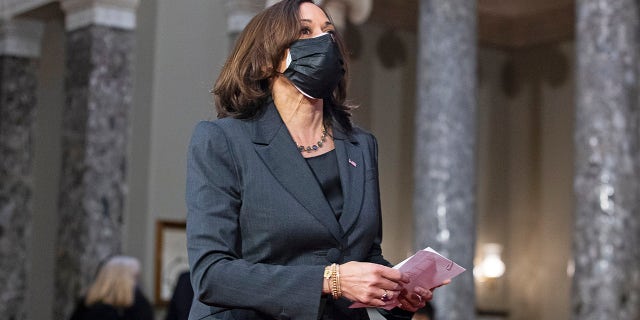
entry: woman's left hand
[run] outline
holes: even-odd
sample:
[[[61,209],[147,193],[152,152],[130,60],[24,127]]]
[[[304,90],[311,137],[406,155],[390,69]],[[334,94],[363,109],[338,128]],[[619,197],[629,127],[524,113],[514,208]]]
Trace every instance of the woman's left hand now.
[[[411,312],[415,312],[419,309],[425,306],[426,302],[431,300],[433,297],[433,291],[425,289],[420,287],[416,287],[413,292],[408,292],[405,290],[402,291],[397,299],[400,304],[398,307]]]
[[[400,304],[398,307],[411,312],[415,312],[419,309],[424,307],[428,301],[432,300],[434,290],[439,287],[450,283],[452,280],[446,280],[440,285],[429,290],[421,287],[415,287],[413,291],[409,292],[406,290],[401,291],[401,292],[397,299]]]

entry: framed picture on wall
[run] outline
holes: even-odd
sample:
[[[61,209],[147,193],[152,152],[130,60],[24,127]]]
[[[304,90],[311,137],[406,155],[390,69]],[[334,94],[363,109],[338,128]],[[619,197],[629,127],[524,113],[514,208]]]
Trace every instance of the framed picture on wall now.
[[[180,274],[189,269],[188,262],[186,244],[186,221],[180,221],[158,220],[156,224],[155,272],[155,304],[161,306],[166,306],[170,300],[177,280]]]

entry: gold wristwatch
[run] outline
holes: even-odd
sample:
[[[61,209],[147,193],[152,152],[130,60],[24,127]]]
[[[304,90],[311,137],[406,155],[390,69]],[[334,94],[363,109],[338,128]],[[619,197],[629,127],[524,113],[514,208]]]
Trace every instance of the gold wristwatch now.
[[[332,272],[332,267],[330,266],[326,266],[324,272],[324,278],[328,280],[331,278]]]

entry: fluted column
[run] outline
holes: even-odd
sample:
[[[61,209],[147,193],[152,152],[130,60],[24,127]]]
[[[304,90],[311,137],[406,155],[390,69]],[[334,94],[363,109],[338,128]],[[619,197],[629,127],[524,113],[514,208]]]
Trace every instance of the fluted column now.
[[[63,0],[61,4],[66,14],[67,41],[66,48],[66,105],[63,112],[62,141],[62,168],[59,204],[59,222],[56,257],[55,292],[55,319],[67,319],[76,299],[83,294],[95,275],[98,264],[106,258],[121,251],[124,205],[127,193],[126,171],[127,157],[127,145],[130,129],[129,117],[133,96],[132,69],[137,0]]]
[[[640,320],[640,94],[640,73],[638,67],[640,63],[640,3],[635,0],[578,0],[577,5],[577,50],[577,83],[575,137],[575,176],[574,181],[575,203],[574,254],[575,268],[572,299],[572,318],[581,320],[598,319]]]
[[[43,31],[43,23],[31,20],[10,20],[0,22],[0,281],[2,288],[0,295],[0,317],[4,319],[26,319],[26,307],[25,303],[28,267],[27,252],[27,244],[31,231],[31,220],[33,201],[33,135],[35,122],[37,86],[36,76],[37,66],[36,61],[40,54],[40,44]]]
[[[475,194],[476,92],[476,2],[472,0],[421,0],[419,4],[419,38],[416,123],[414,216],[415,222],[415,244],[418,249],[430,246],[467,269],[465,273],[455,278],[452,284],[436,291],[434,302],[436,309],[436,318],[440,320],[455,319],[467,320],[475,318],[475,306],[474,283],[472,274],[475,243]]]

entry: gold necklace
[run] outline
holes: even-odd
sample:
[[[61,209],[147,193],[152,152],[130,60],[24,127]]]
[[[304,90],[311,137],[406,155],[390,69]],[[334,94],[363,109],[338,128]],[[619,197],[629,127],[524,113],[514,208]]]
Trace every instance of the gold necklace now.
[[[322,136],[321,134],[320,140],[316,142],[316,144],[309,146],[298,145],[298,148],[299,152],[306,152],[308,153],[316,151],[323,147],[324,144],[326,140],[327,132],[323,124]]]

